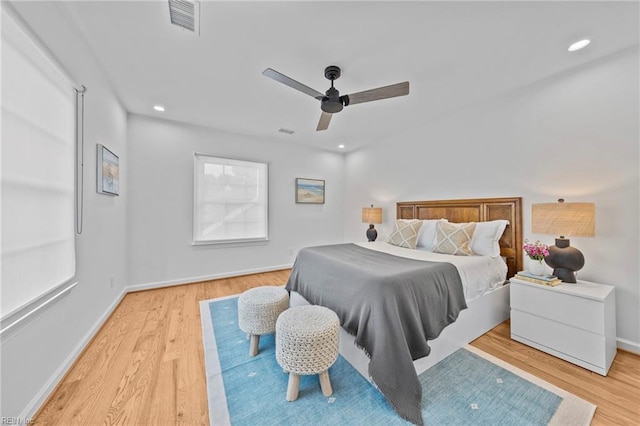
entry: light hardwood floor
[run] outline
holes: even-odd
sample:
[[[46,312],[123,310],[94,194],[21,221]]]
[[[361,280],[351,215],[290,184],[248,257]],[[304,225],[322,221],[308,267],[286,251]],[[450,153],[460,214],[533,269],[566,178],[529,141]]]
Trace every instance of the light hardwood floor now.
[[[240,293],[255,286],[285,284],[290,270],[266,273],[131,293],[125,297],[35,417],[35,423],[43,425],[107,425],[118,424],[141,425],[194,425],[209,424],[199,308],[199,301]],[[505,322],[473,342],[474,346],[598,405],[593,425],[640,425],[640,357],[620,350],[608,376],[603,377],[509,339],[509,323]]]
[[[597,407],[592,425],[640,425],[640,356],[619,349],[607,377],[605,377],[510,339],[510,327],[508,319],[470,344],[544,380],[570,392],[596,405]]]

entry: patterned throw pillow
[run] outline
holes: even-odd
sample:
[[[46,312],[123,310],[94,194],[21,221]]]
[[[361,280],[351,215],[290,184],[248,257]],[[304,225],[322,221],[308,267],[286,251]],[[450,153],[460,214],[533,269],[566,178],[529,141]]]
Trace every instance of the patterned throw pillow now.
[[[447,222],[438,222],[436,233],[436,245],[433,252],[438,253],[467,256],[475,255],[469,246],[476,226],[475,222],[458,224]]]
[[[422,224],[422,220],[397,220],[394,227],[394,231],[389,238],[388,243],[398,246],[408,248],[415,249],[417,241],[418,233]]]

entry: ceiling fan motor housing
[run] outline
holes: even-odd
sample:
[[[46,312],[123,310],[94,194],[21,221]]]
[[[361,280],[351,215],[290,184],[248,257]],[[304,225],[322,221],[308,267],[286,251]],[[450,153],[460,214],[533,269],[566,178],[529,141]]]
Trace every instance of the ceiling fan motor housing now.
[[[343,108],[343,104],[338,90],[331,86],[326,92],[326,96],[322,99],[321,104],[321,108],[324,112],[331,113],[335,113],[340,112]]]

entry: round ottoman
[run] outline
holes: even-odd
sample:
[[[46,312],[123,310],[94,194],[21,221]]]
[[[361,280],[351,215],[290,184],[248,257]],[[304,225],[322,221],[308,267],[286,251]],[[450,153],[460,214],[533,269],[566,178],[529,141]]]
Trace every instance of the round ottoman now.
[[[310,305],[293,307],[281,314],[278,318],[276,324],[276,360],[285,372],[289,373],[288,387],[286,397],[286,401],[295,401],[298,396],[300,375],[306,375],[319,374],[321,388],[324,395],[329,396],[333,393],[329,378],[328,369],[337,359],[339,348],[339,320],[337,315],[329,309],[321,306]]]
[[[238,301],[238,320],[240,329],[250,336],[250,346],[249,355],[254,356],[258,354],[259,348],[259,339],[260,335],[275,332],[276,326],[276,320],[281,313],[288,309],[289,305],[289,293],[282,287],[264,286],[247,290],[240,295]]]

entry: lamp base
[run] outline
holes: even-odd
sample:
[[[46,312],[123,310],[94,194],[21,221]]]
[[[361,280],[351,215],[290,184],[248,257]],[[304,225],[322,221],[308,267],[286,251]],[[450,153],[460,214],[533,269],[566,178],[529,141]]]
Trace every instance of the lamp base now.
[[[553,275],[557,277],[565,283],[575,283],[577,282],[575,272],[566,268],[561,268],[557,267],[553,269]]]
[[[369,228],[366,232],[366,236],[367,236],[369,242],[375,241],[377,237],[377,231],[372,223],[371,225],[370,223]]]
[[[576,277],[575,272],[579,270],[584,266],[585,260],[583,255],[578,249],[571,247],[569,239],[561,238],[555,239],[556,245],[549,247],[549,255],[545,259],[545,263],[554,269],[553,274],[566,283],[576,283]]]

